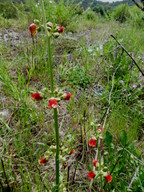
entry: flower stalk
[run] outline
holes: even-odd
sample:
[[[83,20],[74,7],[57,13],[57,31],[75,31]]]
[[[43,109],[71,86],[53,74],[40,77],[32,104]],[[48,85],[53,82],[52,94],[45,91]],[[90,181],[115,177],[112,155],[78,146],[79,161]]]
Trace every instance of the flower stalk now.
[[[44,6],[44,2],[45,1],[41,0],[42,7],[43,17],[44,26],[47,39],[48,53],[48,64],[50,76],[51,92],[51,94],[53,97],[54,89],[53,77],[52,62],[51,52],[50,41],[50,35],[48,31],[47,30],[46,22],[46,18]],[[56,192],[60,191],[59,190],[59,134],[58,123],[58,119],[57,108],[52,109],[54,110],[54,116],[55,128],[56,144],[56,161],[55,159],[56,163]]]
[[[58,121],[57,108],[54,108],[54,114],[55,128],[56,142],[56,191],[59,191],[59,136]]]
[[[100,174],[102,170],[101,157],[101,156],[99,148],[99,141],[97,139],[97,146],[98,154],[99,162]],[[103,184],[102,173],[100,176],[101,190],[101,192],[103,192]]]
[[[53,83],[54,85],[53,81],[53,77],[52,64],[51,50],[50,45],[50,35],[47,29],[46,22],[46,18],[44,5],[44,1],[42,0],[41,0],[42,6],[43,17],[44,27],[47,39],[47,41],[48,45],[47,43],[48,49],[48,65],[50,73],[50,77],[51,89],[51,93],[53,96],[54,88]]]

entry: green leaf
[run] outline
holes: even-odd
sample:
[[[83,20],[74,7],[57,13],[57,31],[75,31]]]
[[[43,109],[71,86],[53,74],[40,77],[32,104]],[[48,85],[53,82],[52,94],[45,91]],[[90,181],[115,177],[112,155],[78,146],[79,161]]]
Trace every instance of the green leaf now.
[[[141,159],[141,152],[137,149],[136,148],[136,152],[137,154],[139,159]]]
[[[111,145],[113,138],[112,134],[108,131],[106,131],[104,138],[104,144],[109,147]]]
[[[57,188],[56,184],[52,189],[51,192],[56,192]]]
[[[127,141],[127,134],[125,130],[123,130],[120,135],[120,142],[123,146],[126,145]]]

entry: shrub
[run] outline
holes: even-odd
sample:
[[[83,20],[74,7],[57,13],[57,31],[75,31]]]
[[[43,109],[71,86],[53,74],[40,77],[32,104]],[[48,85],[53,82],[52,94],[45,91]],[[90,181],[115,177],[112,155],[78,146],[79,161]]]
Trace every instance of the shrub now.
[[[126,21],[127,19],[131,17],[130,9],[128,5],[129,4],[122,4],[118,6],[117,6],[113,13],[112,14],[113,18],[118,21],[122,23]]]
[[[89,20],[95,20],[96,16],[96,15],[93,11],[90,10],[86,11],[85,15],[86,13],[86,18]]]
[[[130,22],[131,20],[132,24],[139,26],[143,26],[144,24],[144,19],[143,21],[144,17],[144,12],[143,12],[138,8],[134,5],[135,6],[130,7],[131,18]]]
[[[7,19],[14,18],[18,18],[18,15],[17,10],[15,6],[14,7],[12,2],[2,2],[4,3],[0,3],[0,12],[1,16]]]

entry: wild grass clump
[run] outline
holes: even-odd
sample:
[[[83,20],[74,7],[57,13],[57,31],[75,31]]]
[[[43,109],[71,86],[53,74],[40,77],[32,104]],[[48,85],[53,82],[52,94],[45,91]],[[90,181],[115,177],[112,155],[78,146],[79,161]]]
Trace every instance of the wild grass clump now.
[[[123,4],[121,5],[120,5],[117,7],[115,9],[112,13],[111,16],[112,14],[112,16],[115,20],[121,22],[119,23],[129,22],[133,25],[138,26],[143,26],[143,20],[144,14],[140,9],[135,6],[129,7],[128,4]]]

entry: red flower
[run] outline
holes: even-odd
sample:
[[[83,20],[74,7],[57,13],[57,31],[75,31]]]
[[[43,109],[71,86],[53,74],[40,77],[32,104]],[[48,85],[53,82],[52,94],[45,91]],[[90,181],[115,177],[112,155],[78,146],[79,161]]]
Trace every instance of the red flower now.
[[[89,146],[94,147],[96,146],[96,138],[91,138],[89,141]]]
[[[73,149],[72,149],[69,154],[70,155],[72,154],[77,150]]]
[[[63,28],[64,30],[63,26],[57,26],[57,32],[59,33],[63,33]]]
[[[36,34],[37,30],[37,28],[36,24],[32,23],[29,27],[29,29],[31,33],[31,37],[32,37]]]
[[[71,98],[72,94],[68,93],[65,93],[64,101],[65,100],[69,100]]]
[[[95,167],[98,162],[98,160],[93,160],[93,164]]]
[[[94,171],[90,172],[88,172],[88,176],[91,180],[92,179],[96,176],[95,175]]]
[[[112,180],[112,176],[109,174],[107,174],[104,178],[110,183]]]
[[[101,126],[100,125],[99,130],[101,130],[102,133],[103,131],[103,127]]]
[[[32,98],[38,101],[42,99],[43,98],[39,95],[41,94],[37,92],[32,94],[31,93],[31,98]]]
[[[47,161],[48,160],[44,157],[46,156],[42,156],[39,160],[39,164],[45,164]]]
[[[54,98],[53,98],[49,99],[49,101],[48,108],[52,109],[53,108],[57,108],[58,106],[57,100]]]

